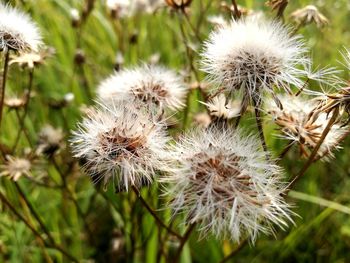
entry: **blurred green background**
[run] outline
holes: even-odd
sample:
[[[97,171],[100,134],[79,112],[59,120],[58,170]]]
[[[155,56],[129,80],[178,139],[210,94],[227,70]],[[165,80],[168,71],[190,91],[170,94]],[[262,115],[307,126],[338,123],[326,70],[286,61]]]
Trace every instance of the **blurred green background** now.
[[[25,121],[25,129],[33,146],[37,141],[39,132],[46,123],[63,130],[66,138],[66,145],[54,157],[44,158],[33,164],[32,176],[65,185],[57,188],[39,185],[26,178],[21,178],[18,183],[46,227],[58,244],[81,262],[167,262],[165,255],[176,249],[178,241],[157,228],[154,220],[141,205],[133,193],[114,193],[113,187],[104,192],[102,187],[93,185],[87,176],[81,174],[77,162],[72,159],[68,145],[70,133],[81,118],[80,106],[93,104],[95,89],[99,82],[113,72],[118,51],[123,53],[125,67],[149,60],[158,53],[160,63],[184,73],[189,84],[195,81],[194,74],[187,74],[189,63],[179,24],[181,22],[190,43],[188,51],[194,58],[194,66],[198,68],[197,62],[201,44],[193,34],[186,19],[165,7],[154,14],[139,14],[116,22],[111,18],[103,0],[96,0],[94,8],[84,25],[78,31],[71,26],[71,8],[83,10],[86,5],[86,1],[60,0],[14,0],[7,2],[31,14],[40,27],[47,45],[54,48],[56,52],[44,65],[34,71],[34,95],[30,102],[28,115]],[[255,245],[244,245],[229,262],[350,262],[350,216],[347,208],[350,203],[349,139],[330,162],[318,162],[311,167],[287,199],[296,205],[293,210],[301,216],[295,218],[296,224],[285,231],[276,228],[276,237],[260,235]],[[341,56],[339,52],[343,47],[350,47],[350,2],[346,0],[322,1],[299,0],[290,2],[285,12],[286,23],[291,23],[290,13],[309,4],[315,5],[330,21],[330,26],[320,29],[313,23],[299,30],[310,49],[316,66],[340,66],[342,77],[349,79],[349,70],[339,63]],[[0,202],[0,262],[70,262],[57,249],[43,246],[23,222]],[[198,240],[198,234],[194,232],[184,250],[181,262],[219,262],[238,246],[228,240],[217,241],[211,236]],[[189,18],[195,26],[199,21],[201,8],[208,6],[208,10],[202,17],[199,37],[204,41],[213,26],[207,20],[207,16],[223,14],[228,20],[231,15],[220,7],[220,1],[192,1]],[[0,177],[0,189],[23,216],[46,238],[43,230],[20,195],[17,187],[8,178]],[[23,94],[28,81],[28,72],[12,64],[10,70],[6,96]],[[1,132],[1,142],[6,145],[12,145],[19,128],[15,110],[6,109]],[[300,169],[303,161],[299,161],[296,149],[281,163],[286,172],[286,180]],[[248,0],[237,3],[247,8],[264,12],[267,17],[273,18],[276,14],[262,1]],[[156,186],[143,190],[143,195],[153,207],[161,207],[162,201]],[[190,127],[195,113],[203,110],[197,101],[200,97],[194,89],[190,94],[191,110],[188,121]],[[23,135],[15,155],[20,157],[25,155],[30,144]],[[283,147],[284,143],[272,136],[268,136],[268,144],[277,154]],[[67,93],[74,93],[74,101],[63,107],[53,107],[54,102],[62,100]],[[85,62],[81,65],[74,62],[78,51],[84,53]],[[159,211],[165,222],[170,222],[169,211]],[[173,228],[183,233],[184,227],[175,220]],[[265,133],[271,134],[275,132],[270,124]],[[199,77],[202,81],[205,76],[201,73]],[[334,203],[324,202],[324,198]]]

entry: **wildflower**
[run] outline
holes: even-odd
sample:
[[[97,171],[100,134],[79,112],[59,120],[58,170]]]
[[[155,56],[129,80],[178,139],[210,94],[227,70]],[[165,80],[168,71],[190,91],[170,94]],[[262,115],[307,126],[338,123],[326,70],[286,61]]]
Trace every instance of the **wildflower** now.
[[[202,104],[206,105],[209,111],[211,116],[214,116],[218,118],[229,119],[240,116],[240,108],[238,104],[233,101],[227,101],[227,99],[224,94],[219,94],[219,95],[215,97],[211,100],[209,102],[205,103],[202,102]]]
[[[50,125],[45,125],[41,130],[39,134],[39,138],[37,146],[36,153],[38,155],[44,154],[50,156],[51,156],[58,150],[62,147],[63,143],[64,133],[63,135],[62,129],[56,129]]]
[[[70,14],[72,27],[77,28],[75,27],[79,27],[81,19],[79,11],[76,9],[74,8],[70,10]]]
[[[183,101],[184,101],[187,91],[183,82],[173,71],[157,66],[143,66],[130,69],[126,69],[119,72],[115,73],[100,84],[97,92],[100,98],[105,102],[113,100],[114,102],[119,101],[128,100],[136,98],[148,105],[156,105],[161,108],[180,109],[185,105]]]
[[[302,43],[298,37],[290,37],[286,28],[281,24],[277,22],[270,22],[262,19],[252,18],[248,18],[237,21],[233,20],[229,26],[219,28],[211,33],[209,39],[205,44],[203,53],[202,70],[208,73],[211,80],[218,82],[223,85],[227,91],[232,92],[239,90],[243,90],[245,104],[250,100],[259,103],[263,92],[265,91],[275,96],[274,87],[282,88],[291,94],[290,85],[301,86],[302,82],[300,78],[305,75],[305,70],[298,68],[298,65],[303,65],[308,63],[308,59],[303,56],[305,49]]]
[[[16,63],[20,65],[18,66],[25,67],[29,67],[27,68],[32,69],[36,66],[38,66],[44,64],[45,60],[49,57],[53,55],[55,51],[54,52],[54,49],[47,48],[49,49],[43,49],[38,52],[31,52],[21,53],[18,55],[11,56],[10,65]]]
[[[150,115],[146,109],[137,109],[133,106],[136,102],[130,102],[114,104],[109,107],[100,105],[100,107],[90,111],[88,115],[79,125],[79,129],[73,133],[72,144],[74,156],[85,160],[84,169],[97,181],[102,179],[105,186],[110,179],[115,179],[119,189],[127,189],[131,186],[140,187],[146,182],[151,183],[157,172],[160,168],[164,168],[166,164],[163,160],[165,145],[168,140],[164,130],[164,124],[160,122]]]
[[[25,96],[20,97],[14,96],[9,98],[5,98],[4,103],[5,105],[11,109],[18,109],[23,107],[27,104],[28,100],[27,95]]]
[[[31,163],[28,159],[20,158],[15,157],[7,155],[5,164],[1,165],[0,166],[1,169],[0,176],[8,176],[11,180],[16,181],[22,176],[26,176],[29,177],[31,176],[30,171],[31,167]]]
[[[28,51],[37,51],[42,42],[41,41],[41,36],[38,28],[27,14],[21,12],[16,9],[0,4],[0,50],[12,50],[21,52]]]
[[[329,20],[321,13],[319,11],[316,6],[312,5],[308,5],[303,8],[295,11],[291,14],[291,16],[295,21],[298,25],[305,25],[309,24],[313,22],[320,28],[328,25],[329,24]]]
[[[280,181],[280,168],[266,159],[265,153],[259,150],[256,138],[249,136],[243,136],[239,130],[234,130],[230,128],[223,130],[214,125],[209,128],[198,130],[186,135],[171,149],[174,154],[173,158],[178,162],[180,168],[172,172],[169,176],[164,178],[164,182],[171,183],[167,192],[173,199],[171,204],[175,213],[186,212],[186,224],[198,223],[204,234],[210,231],[218,237],[222,238],[227,236],[236,241],[247,234],[254,241],[259,231],[266,233],[273,231],[272,224],[276,224],[282,227],[287,226],[285,219],[291,220],[288,206],[281,196],[286,187]]]
[[[267,108],[268,113],[272,116],[275,123],[279,126],[284,138],[291,141],[291,142],[299,145],[301,154],[303,157],[308,157],[319,141],[329,121],[328,114],[317,110],[318,106],[316,100],[309,100],[305,98],[292,96],[285,96],[280,98],[283,105],[283,110],[275,106],[272,102],[268,103]],[[332,150],[340,148],[339,143],[343,135],[347,133],[347,128],[343,127],[336,122],[331,128],[321,145],[317,153],[317,158],[332,156]],[[325,158],[326,161],[329,158]]]

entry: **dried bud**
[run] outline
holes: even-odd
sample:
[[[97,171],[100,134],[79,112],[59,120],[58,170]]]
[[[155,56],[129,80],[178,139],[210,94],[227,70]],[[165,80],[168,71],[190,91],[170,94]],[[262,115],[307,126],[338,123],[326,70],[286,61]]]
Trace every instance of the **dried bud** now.
[[[71,21],[72,27],[76,28],[80,26],[80,15],[78,10],[74,8],[70,10]]]
[[[74,63],[77,65],[81,65],[85,63],[86,59],[84,51],[80,49],[78,49],[75,54],[74,59]]]
[[[168,5],[169,6],[175,9],[183,9],[183,10],[187,7],[189,7],[192,1],[193,0],[165,0]]]
[[[319,11],[316,6],[312,5],[309,5],[301,9],[299,9],[292,13],[291,16],[297,24],[301,25],[305,25],[309,24],[313,22],[317,25],[316,26],[320,28],[328,25],[329,24],[329,20],[321,13]]]

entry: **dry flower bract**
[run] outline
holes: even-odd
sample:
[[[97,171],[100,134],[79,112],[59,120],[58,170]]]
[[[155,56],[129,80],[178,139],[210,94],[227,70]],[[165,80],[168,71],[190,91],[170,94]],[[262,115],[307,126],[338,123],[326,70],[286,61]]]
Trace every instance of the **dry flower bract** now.
[[[20,158],[15,157],[7,155],[5,164],[0,165],[1,172],[0,173],[0,177],[2,176],[6,176],[10,178],[11,180],[15,181],[19,180],[21,176],[25,176],[30,177],[31,175],[30,171],[31,167],[31,163],[28,159]]]
[[[280,98],[283,105],[283,110],[277,108],[271,100],[267,106],[267,110],[272,117],[274,121],[280,128],[282,133],[282,137],[287,139],[294,143],[298,144],[300,148],[300,152],[304,157],[308,157],[310,153],[318,143],[329,121],[329,117],[327,113],[318,111],[317,102],[318,101],[305,98],[292,96],[285,96]],[[337,123],[334,123],[320,147],[317,153],[318,158],[327,157],[331,157],[333,149],[339,149],[340,147],[339,143],[343,135],[347,132],[348,128],[344,127]],[[330,158],[324,158],[325,161]]]

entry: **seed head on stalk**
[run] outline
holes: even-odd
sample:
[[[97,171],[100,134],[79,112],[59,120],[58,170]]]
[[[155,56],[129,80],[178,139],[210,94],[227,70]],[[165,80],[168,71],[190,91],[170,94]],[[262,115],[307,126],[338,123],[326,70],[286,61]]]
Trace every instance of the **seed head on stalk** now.
[[[72,144],[74,156],[84,160],[84,168],[89,175],[96,181],[103,180],[104,186],[112,179],[120,190],[128,190],[132,186],[139,188],[145,183],[151,183],[159,170],[165,168],[167,164],[165,157],[165,146],[168,140],[164,128],[165,124],[161,122],[149,113],[147,109],[135,107],[136,102],[131,101],[127,103],[120,103],[106,106],[101,104],[98,108],[89,111],[88,116],[78,125],[78,130],[73,133]]]
[[[208,231],[221,238],[228,237],[238,242],[242,236],[249,235],[252,241],[256,239],[258,232],[268,233],[273,231],[273,223],[283,228],[287,226],[287,221],[291,221],[289,207],[284,201],[281,195],[285,189],[285,185],[280,181],[281,169],[271,161],[266,160],[265,152],[259,150],[256,138],[251,136],[244,136],[239,129],[234,130],[229,127],[222,129],[213,124],[210,128],[197,130],[183,136],[171,149],[174,158],[178,164],[178,169],[171,172],[169,176],[162,178],[167,184],[166,193],[172,197],[171,205],[175,214],[183,212],[186,216],[186,223],[191,224],[198,223],[203,237]]]

